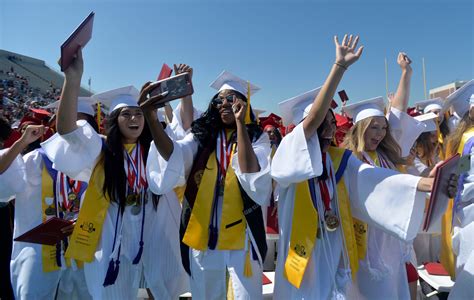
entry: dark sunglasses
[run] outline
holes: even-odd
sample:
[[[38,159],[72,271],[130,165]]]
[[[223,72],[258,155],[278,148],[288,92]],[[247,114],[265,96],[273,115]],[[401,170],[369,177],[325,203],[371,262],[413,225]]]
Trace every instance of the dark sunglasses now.
[[[234,95],[228,95],[223,98],[221,98],[218,96],[212,100],[212,105],[216,106],[221,106],[223,103],[225,99],[229,104],[233,104],[234,100]]]

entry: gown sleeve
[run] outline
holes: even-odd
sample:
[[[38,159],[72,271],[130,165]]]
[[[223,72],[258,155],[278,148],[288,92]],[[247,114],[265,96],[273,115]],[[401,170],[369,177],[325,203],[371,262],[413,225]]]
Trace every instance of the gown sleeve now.
[[[309,140],[306,139],[303,128],[303,124],[301,123],[296,126],[292,132],[284,137],[277,150],[272,160],[271,173],[272,176],[282,188],[287,188],[290,184],[297,183],[318,176],[322,174],[322,157],[319,142],[317,135],[312,136]]]
[[[241,172],[238,160],[238,150],[234,153],[231,164],[242,187],[249,196],[253,200],[260,205],[268,205],[272,189],[272,182],[270,172],[270,159],[271,151],[270,142],[267,133],[262,133],[258,140],[251,145],[257,158],[260,168],[259,172],[249,173],[245,173]]]
[[[18,155],[11,164],[6,171],[0,174],[0,201],[3,202],[8,201],[9,197],[10,197],[20,192],[25,189],[26,183],[26,169],[25,164],[21,155]],[[6,151],[7,153],[8,149],[2,149],[0,152],[0,158]]]
[[[422,122],[418,121],[404,112],[392,107],[387,115],[387,119],[390,127],[390,131],[392,135],[399,144],[401,148],[401,156],[405,157],[409,155],[411,147],[412,147],[416,140],[426,127]]]
[[[422,178],[415,176],[406,174],[402,174],[390,169],[374,167],[370,165],[363,163],[352,155],[349,159],[347,167],[344,174],[345,183],[348,189],[353,217],[361,220],[384,231],[389,234],[403,240],[409,241],[415,238],[421,225],[425,203],[425,199],[426,193],[417,191],[418,181]]]
[[[177,141],[173,141],[174,149],[168,161],[165,160],[159,153],[153,142],[150,147],[147,163],[147,178],[151,191],[156,194],[161,195],[170,191],[177,186],[182,186],[186,183],[186,179],[192,167],[194,158],[197,152],[198,146],[197,141],[195,141],[192,133],[189,133],[184,139]]]
[[[101,152],[103,141],[99,134],[84,120],[77,120],[78,128],[70,133],[63,135],[56,134],[46,141],[41,144],[41,145],[49,159],[53,162],[53,168],[64,173],[73,179],[88,182],[91,175],[92,171]]]

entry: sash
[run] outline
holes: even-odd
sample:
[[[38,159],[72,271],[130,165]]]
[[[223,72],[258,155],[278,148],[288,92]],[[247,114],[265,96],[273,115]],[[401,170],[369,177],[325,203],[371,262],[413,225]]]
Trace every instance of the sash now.
[[[103,160],[101,159],[94,168],[79,214],[75,227],[69,241],[69,246],[65,254],[65,258],[71,258],[86,262],[93,262],[95,251],[100,240],[103,225],[107,212],[110,203],[103,194],[102,189],[104,181],[104,177]]]
[[[305,182],[297,183],[295,190],[295,197],[290,240],[290,244],[287,257],[285,261],[284,276],[296,288],[300,287],[309,260],[316,243],[316,239],[319,227],[318,214],[313,202],[316,200],[314,180],[313,178]],[[358,250],[355,233],[353,226],[348,195],[342,178],[352,151],[334,147],[330,147],[329,151],[333,164],[333,168],[337,170],[335,175],[337,186],[337,195],[341,224],[345,241],[346,251],[349,257],[350,265],[354,279],[358,268]]]
[[[57,182],[58,178],[61,174],[60,172],[52,168],[52,163],[48,158],[42,149],[38,149],[39,152],[43,160],[42,177],[42,193],[41,197],[42,209],[42,222],[44,222],[53,215],[57,217],[63,217],[63,213],[59,212],[58,205],[57,192],[58,184],[63,185],[63,182]],[[56,245],[42,245],[42,252],[41,254],[43,266],[43,272],[51,272],[60,270],[62,268],[71,267],[71,259],[62,260],[62,242],[60,242]],[[77,196],[79,200],[86,185],[83,181],[82,185],[83,187]],[[84,264],[80,261],[76,261],[76,266],[81,268]],[[67,247],[67,240],[65,240],[65,247]],[[59,189],[63,188],[65,187],[59,185]]]
[[[212,240],[212,233],[210,227],[214,202],[218,200],[220,184],[219,179],[220,172],[216,152],[207,147],[203,148],[200,147],[187,181],[181,216],[180,233],[180,240],[182,263],[187,273],[191,276],[189,257],[189,247],[202,251],[206,250],[215,242],[217,250],[238,250],[246,248],[245,241],[245,233],[247,226],[254,237],[261,258],[265,258],[267,249],[265,237],[265,231],[261,207],[257,204],[245,193],[238,180],[232,167],[228,167],[225,177],[221,220],[216,242]],[[247,247],[249,252],[251,247]]]
[[[455,278],[455,263],[456,259],[452,247],[452,241],[453,219],[453,211],[455,208],[455,199],[450,199],[447,209],[441,220],[441,240],[440,261],[447,271],[452,279],[453,281]],[[461,141],[457,150],[457,153],[464,155],[469,154],[474,142],[473,138],[474,136],[474,128],[471,128],[462,135]],[[461,176],[458,182],[462,187],[463,181]],[[446,153],[446,157],[451,157],[454,153]],[[458,189],[458,195],[456,195],[456,198],[460,197],[459,194],[462,189]],[[448,152],[450,148],[448,144],[447,150]]]

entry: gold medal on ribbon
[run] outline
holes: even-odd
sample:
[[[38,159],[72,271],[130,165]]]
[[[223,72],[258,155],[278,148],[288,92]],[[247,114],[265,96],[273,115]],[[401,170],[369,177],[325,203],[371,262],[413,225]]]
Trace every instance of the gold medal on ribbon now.
[[[325,214],[324,218],[325,220],[325,226],[327,231],[332,232],[336,230],[340,223],[339,218],[331,211],[326,211]]]
[[[139,195],[137,194],[129,194],[126,199],[126,203],[127,207],[129,205],[135,205],[137,202],[139,198]]]
[[[75,202],[77,199],[77,194],[73,192],[70,192],[68,195],[68,201],[71,202]]]

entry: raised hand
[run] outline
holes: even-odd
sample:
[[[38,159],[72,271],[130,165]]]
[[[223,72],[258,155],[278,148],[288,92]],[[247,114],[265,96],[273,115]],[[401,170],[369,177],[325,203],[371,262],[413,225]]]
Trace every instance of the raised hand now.
[[[237,98],[234,94],[234,102],[233,100],[232,110],[233,110],[236,122],[240,122],[240,123],[244,124],[247,107],[247,103],[243,101],[244,100]]]
[[[177,64],[179,65],[174,64],[174,69],[175,75],[178,75],[184,73],[189,73],[191,78],[192,78],[193,74],[193,68],[186,64]]]
[[[28,125],[24,131],[20,139],[24,145],[28,145],[42,137],[46,129],[46,127],[42,125]]]
[[[334,41],[336,48],[336,59],[335,63],[341,67],[346,69],[360,58],[364,47],[362,46],[356,49],[359,39],[357,35],[354,39],[352,34],[348,37],[346,33],[341,43],[339,43],[337,36],[334,36]]]
[[[74,59],[70,66],[64,71],[66,79],[75,79],[80,81],[81,78],[83,73],[83,62],[82,49],[79,47],[75,55],[74,54]],[[58,64],[60,64],[60,60],[59,59]]]
[[[153,82],[146,82],[142,87],[139,98],[138,103],[142,110],[146,113],[150,111],[156,113],[157,108],[153,104],[164,97],[169,93],[167,92],[150,97],[149,98],[149,93],[156,87],[151,83]]]
[[[411,72],[412,71],[411,64],[412,61],[411,60],[407,55],[407,54],[403,52],[399,52],[397,59],[397,62],[399,66],[400,66],[402,70]]]

